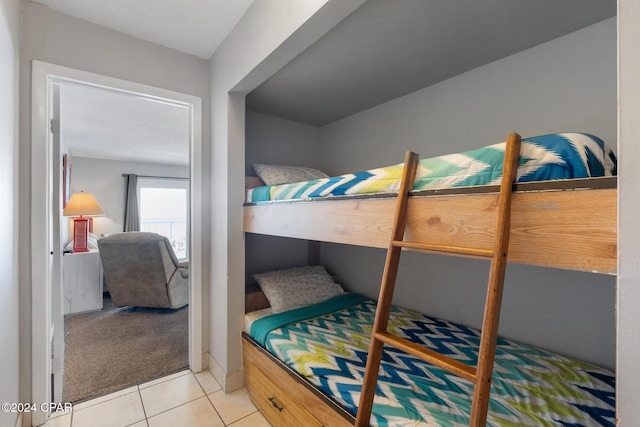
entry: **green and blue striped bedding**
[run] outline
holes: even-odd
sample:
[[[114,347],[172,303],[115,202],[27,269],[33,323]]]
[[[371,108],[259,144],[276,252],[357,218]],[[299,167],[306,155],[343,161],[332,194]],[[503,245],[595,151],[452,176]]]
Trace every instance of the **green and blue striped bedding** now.
[[[592,135],[581,133],[562,133],[523,138],[520,156],[517,182],[525,182],[611,176],[616,174],[616,158],[610,148],[600,139]],[[420,160],[416,176],[414,190],[440,189],[498,184],[502,174],[503,158],[505,142],[461,153]],[[398,191],[403,165],[399,164],[366,171],[304,182],[257,187],[248,191],[246,199],[247,203],[275,200],[309,199],[323,197],[392,192]]]
[[[497,347],[489,413],[487,424],[493,426],[615,426],[615,377],[612,372],[587,363],[505,339],[500,338]],[[375,302],[353,294],[345,294],[314,307],[287,312],[257,320],[251,325],[251,332],[264,347],[352,413],[356,413],[360,395],[372,326],[375,315]],[[471,407],[472,384],[396,349],[385,347],[370,424],[380,426],[468,426]],[[388,331],[468,364],[476,365],[480,333],[476,330],[393,306]]]

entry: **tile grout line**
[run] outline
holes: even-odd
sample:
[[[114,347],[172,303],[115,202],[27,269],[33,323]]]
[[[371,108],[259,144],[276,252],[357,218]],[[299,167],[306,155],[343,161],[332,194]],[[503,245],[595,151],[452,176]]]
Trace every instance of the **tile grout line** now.
[[[219,418],[222,422],[224,426],[228,426],[227,425],[219,412],[209,397],[209,395],[215,393],[215,392],[208,394],[207,393],[203,386],[200,382],[195,374],[193,374],[194,377],[198,383],[202,390],[207,400],[213,408],[215,412]],[[217,380],[214,379],[217,384]]]
[[[244,416],[236,420],[235,420],[228,424],[226,422],[222,417],[215,406],[215,405],[211,400],[210,396],[218,392],[222,391],[225,392],[221,389],[216,391],[209,394],[205,394],[207,398],[222,421],[225,427],[231,426],[235,423],[256,413],[256,412],[260,412],[258,408],[251,402],[255,409],[255,410]]]
[[[134,385],[121,390],[116,391],[112,393],[105,395],[99,396],[93,399],[87,400],[80,402],[80,405],[96,400],[100,401],[79,409],[75,408],[76,404],[73,405],[73,411],[71,412],[81,411],[103,403],[108,402],[127,395],[135,393],[137,390],[111,397],[110,399],[100,400],[105,398],[105,397],[110,395],[119,393],[130,388],[136,387],[138,390],[138,385]]]
[[[140,398],[142,402],[143,406],[143,410],[145,413],[145,420],[147,420],[147,426],[149,418],[151,418],[178,408],[187,404],[194,402],[199,399],[203,397],[208,397],[202,386],[193,373],[190,372],[189,374],[192,375],[203,392],[204,396],[197,397],[191,400],[182,403],[177,406],[170,408],[153,415],[149,417],[146,416],[146,410],[144,410],[144,402],[141,395],[141,389],[140,392]],[[145,387],[145,389],[156,386],[161,383],[159,383],[149,387]],[[187,375],[182,375],[185,376]],[[215,406],[214,409],[215,411]],[[224,424],[224,419],[223,422]]]
[[[194,400],[187,402],[181,404],[177,406],[158,413],[151,416],[147,416],[146,410],[144,404],[144,400],[142,396],[142,390],[144,389],[139,387],[145,383],[136,386],[142,406],[144,415],[145,416],[144,420],[149,427],[149,418],[151,418],[179,407]],[[193,377],[193,373],[188,369],[185,373],[172,378],[168,378],[162,381],[159,381],[151,385],[143,388],[145,389],[148,389],[169,381],[179,378],[183,376],[192,375]],[[166,376],[172,376],[176,374],[176,373]],[[152,381],[157,381],[157,379]],[[197,383],[199,383],[196,378]]]
[[[149,423],[148,422],[148,418],[147,416],[143,398],[142,397],[140,386],[138,384],[137,388],[138,394],[142,407],[144,416],[144,420],[148,427]]]
[[[142,388],[140,386],[153,382],[153,384],[145,386],[144,389],[148,388],[158,385],[163,383],[189,374],[193,374],[188,368],[187,370],[175,372],[171,374],[148,381],[146,381],[140,384],[136,385],[140,391]],[[179,374],[181,375],[176,375]]]
[[[130,392],[115,396],[111,398],[89,405],[78,410],[74,407],[71,412],[70,417],[70,427],[74,427],[75,417],[75,412],[91,408],[97,405],[111,401],[137,392],[143,411],[144,418],[130,425],[131,426],[144,421],[147,427],[149,427],[149,418],[165,413],[180,407],[194,402],[203,397],[206,398],[225,427],[240,421],[258,412],[257,408],[252,412],[228,424],[223,418],[211,399],[211,395],[222,390],[222,387],[208,394],[203,384],[193,372],[187,370],[183,374],[176,377],[160,381],[150,386],[144,387],[140,387],[144,384],[139,384],[131,387],[132,389]],[[197,397],[191,400],[184,402],[177,406],[158,413],[148,417],[141,391],[186,375],[190,375],[195,379],[204,396]]]
[[[208,394],[207,395],[205,391],[205,396],[222,422],[224,426],[228,426],[227,425],[225,421],[211,400],[209,396],[212,394],[216,393],[214,392]]]
[[[230,424],[225,424],[225,427],[227,427],[231,426],[236,423],[242,420],[247,418],[256,413],[260,411],[256,409],[256,411],[252,412],[251,413],[244,416],[235,421]],[[224,419],[223,422],[224,424]]]

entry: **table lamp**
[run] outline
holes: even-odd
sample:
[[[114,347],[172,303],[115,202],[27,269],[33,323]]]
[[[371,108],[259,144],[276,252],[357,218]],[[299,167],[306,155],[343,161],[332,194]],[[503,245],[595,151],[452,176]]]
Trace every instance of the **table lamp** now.
[[[87,240],[88,234],[88,218],[83,215],[98,216],[105,215],[102,209],[95,199],[92,194],[81,192],[79,193],[74,193],[64,208],[63,212],[63,216],[80,216],[74,219],[74,241],[73,252],[88,252],[88,244]]]

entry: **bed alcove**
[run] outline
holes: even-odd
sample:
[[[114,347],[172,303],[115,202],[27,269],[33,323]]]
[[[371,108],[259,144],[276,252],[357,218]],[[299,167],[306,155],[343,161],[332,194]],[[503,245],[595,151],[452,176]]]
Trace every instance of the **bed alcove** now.
[[[451,53],[423,49],[432,62],[443,62],[439,54],[444,54],[451,74],[438,76],[436,80],[408,89],[398,89],[401,80],[410,81],[414,76],[403,77],[401,63],[395,68],[387,86],[380,84],[381,75],[361,74],[359,82],[371,93],[357,95],[365,106],[353,111],[348,90],[350,67],[359,57],[364,63],[374,55],[381,64],[391,48],[387,45],[359,52],[357,42],[369,34],[361,25],[365,22],[387,23],[396,32],[409,15],[423,15],[432,6],[411,4],[419,10],[389,13],[382,1],[369,1],[286,67],[247,96],[245,175],[254,175],[252,163],[292,164],[315,167],[332,176],[401,162],[405,150],[418,151],[423,158],[442,155],[503,141],[508,130],[527,136],[566,131],[590,132],[601,137],[616,150],[616,31],[615,2],[602,2],[590,15],[572,13],[572,4],[553,16],[535,15],[541,22],[573,17],[575,27],[563,33],[547,34],[498,54],[498,49],[481,52],[477,62],[464,68]],[[500,327],[500,335],[613,369],[615,365],[615,270],[601,274],[510,263],[508,267]],[[394,304],[473,327],[479,327],[483,309],[487,266],[482,261],[425,254],[403,253]],[[333,243],[308,244],[308,240],[246,233],[246,282],[251,283],[253,273],[301,265],[318,259],[347,290],[376,298],[386,252],[382,249]],[[521,20],[509,21],[509,11],[500,11],[498,19],[504,26],[504,35],[523,30]],[[454,26],[450,11],[438,9],[433,18],[425,18],[431,25]],[[450,45],[451,52],[459,48],[455,29],[440,38],[438,43]],[[492,43],[491,35],[485,34],[474,41],[478,50]],[[320,78],[325,90],[300,83]],[[416,30],[407,30],[405,36],[419,37]],[[309,254],[309,248],[319,248],[319,253]],[[343,103],[329,103],[332,96]],[[312,65],[318,73],[307,74]],[[457,16],[461,27],[465,18]],[[387,19],[376,21],[382,13]]]

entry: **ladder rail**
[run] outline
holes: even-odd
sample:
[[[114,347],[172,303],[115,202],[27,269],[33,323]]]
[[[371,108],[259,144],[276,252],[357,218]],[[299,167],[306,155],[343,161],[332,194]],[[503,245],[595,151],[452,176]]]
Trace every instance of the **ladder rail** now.
[[[416,251],[432,252],[437,253],[445,253],[453,255],[467,256],[483,258],[492,258],[494,254],[493,250],[482,249],[451,246],[428,244],[418,242],[400,241],[394,240],[391,245]]]
[[[492,250],[436,245],[417,242],[407,242],[403,240],[406,226],[408,197],[409,191],[413,188],[418,159],[415,153],[407,152],[389,247],[387,254],[375,318],[355,425],[359,427],[368,426],[370,419],[383,349],[385,343],[446,370],[451,373],[474,383],[470,426],[480,427],[485,425],[487,416],[495,352],[509,241],[512,186],[516,178],[521,141],[520,135],[509,132],[507,139],[497,212],[495,242]],[[477,367],[473,367],[423,347],[410,341],[386,332],[398,268],[402,248],[413,250],[490,258],[491,262],[480,342]]]
[[[392,241],[403,240],[406,224],[406,215],[409,191],[413,189],[418,163],[418,154],[411,152],[406,152],[403,173],[399,191],[391,237],[386,259],[376,312],[373,328],[373,334],[380,332],[386,332],[395,283],[402,248],[392,245]],[[356,420],[355,426],[368,426],[372,409],[380,363],[383,349],[383,342],[372,338],[370,344]]]
[[[475,384],[477,377],[477,372],[476,368],[432,350],[426,348],[409,340],[394,335],[386,332],[375,333],[376,339],[414,356],[433,365],[441,368],[457,376],[465,379]]]
[[[512,189],[512,185],[516,178],[521,142],[520,136],[515,133],[509,133],[507,140],[504,157],[505,157],[500,191],[497,224],[497,229],[494,246],[494,253],[490,270],[478,358],[477,371],[477,378],[472,403],[470,426],[485,426],[486,422],[488,409],[499,322],[510,233],[510,224]]]

